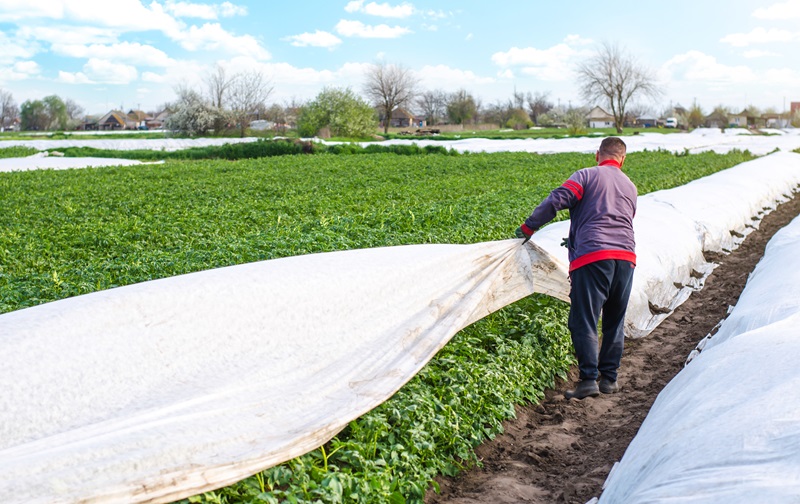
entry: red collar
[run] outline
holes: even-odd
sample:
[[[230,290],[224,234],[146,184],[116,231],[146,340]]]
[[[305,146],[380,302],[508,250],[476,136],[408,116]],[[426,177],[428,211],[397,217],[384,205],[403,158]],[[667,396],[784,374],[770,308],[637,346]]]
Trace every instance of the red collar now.
[[[607,159],[601,162],[600,162],[598,166],[613,166],[617,168],[621,168],[621,166],[619,162],[613,159]]]

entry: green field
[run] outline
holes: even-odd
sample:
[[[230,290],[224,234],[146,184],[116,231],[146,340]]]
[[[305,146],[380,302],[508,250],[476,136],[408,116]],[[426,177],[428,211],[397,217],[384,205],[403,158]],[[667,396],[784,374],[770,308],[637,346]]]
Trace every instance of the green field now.
[[[314,252],[417,243],[469,243],[508,238],[541,199],[576,169],[595,164],[592,154],[485,154],[404,156],[393,154],[286,156],[244,160],[169,161],[162,165],[0,173],[0,313],[93,291],[210,268]],[[572,364],[564,303],[533,295],[461,331],[421,372],[389,401],[355,421],[323,448],[221,490],[188,499],[195,502],[419,502],[436,474],[452,474],[477,462],[472,448],[500,431],[502,421],[513,416],[514,404],[536,399]],[[629,154],[625,167],[641,193],[677,186],[753,158],[749,153],[678,155],[660,151]]]

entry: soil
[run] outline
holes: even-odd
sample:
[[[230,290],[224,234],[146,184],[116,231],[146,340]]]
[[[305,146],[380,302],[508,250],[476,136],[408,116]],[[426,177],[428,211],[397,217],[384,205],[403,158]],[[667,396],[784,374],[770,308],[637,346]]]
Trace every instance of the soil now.
[[[648,336],[640,339],[628,339],[619,374],[620,393],[582,400],[564,399],[563,392],[577,379],[577,369],[570,371],[570,381],[557,383],[557,390],[547,391],[545,399],[538,405],[518,406],[516,419],[505,422],[503,434],[477,448],[482,465],[453,478],[437,478],[440,494],[428,490],[425,504],[530,503],[584,503],[601,494],[603,484],[614,463],[620,459],[642,423],[658,393],[681,370],[688,355],[699,341],[713,330],[726,315],[729,306],[735,305],[750,273],[763,255],[766,244],[774,233],[800,214],[800,197],[795,197],[764,217],[757,231],[752,232],[734,253],[716,258],[720,264],[706,280],[703,289],[694,293]]]

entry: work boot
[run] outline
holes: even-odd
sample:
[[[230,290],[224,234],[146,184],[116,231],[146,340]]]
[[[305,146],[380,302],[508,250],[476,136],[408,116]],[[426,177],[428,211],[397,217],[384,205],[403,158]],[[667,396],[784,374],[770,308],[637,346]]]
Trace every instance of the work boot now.
[[[617,381],[613,381],[609,379],[604,376],[601,376],[599,382],[599,391],[605,394],[611,394],[619,392],[619,387]]]
[[[583,399],[586,397],[597,397],[600,393],[597,382],[594,380],[588,379],[590,380],[582,380],[579,382],[574,390],[569,390],[564,393],[564,398],[569,399],[574,398],[579,399]]]

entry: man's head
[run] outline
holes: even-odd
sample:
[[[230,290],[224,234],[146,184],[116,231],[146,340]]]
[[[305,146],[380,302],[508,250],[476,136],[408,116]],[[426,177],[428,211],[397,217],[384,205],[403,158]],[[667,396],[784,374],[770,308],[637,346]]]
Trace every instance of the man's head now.
[[[605,160],[612,159],[620,163],[620,165],[623,163],[626,155],[626,145],[619,137],[608,137],[602,141],[596,155],[596,159],[599,163]]]

